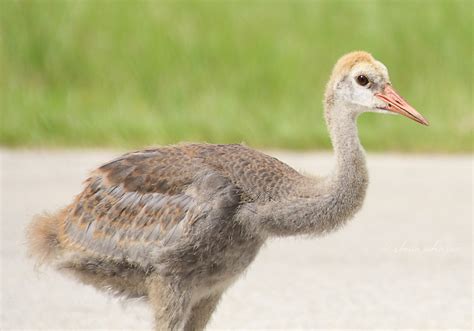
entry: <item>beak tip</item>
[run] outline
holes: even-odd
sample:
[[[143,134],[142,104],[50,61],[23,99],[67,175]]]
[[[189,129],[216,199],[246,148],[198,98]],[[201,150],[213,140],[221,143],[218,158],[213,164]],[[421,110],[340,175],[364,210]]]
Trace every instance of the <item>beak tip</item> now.
[[[428,126],[430,125],[428,121],[400,96],[396,90],[389,84],[387,84],[384,89],[382,93],[375,93],[375,97],[383,101],[388,104],[388,108],[384,108],[407,117],[423,125]]]

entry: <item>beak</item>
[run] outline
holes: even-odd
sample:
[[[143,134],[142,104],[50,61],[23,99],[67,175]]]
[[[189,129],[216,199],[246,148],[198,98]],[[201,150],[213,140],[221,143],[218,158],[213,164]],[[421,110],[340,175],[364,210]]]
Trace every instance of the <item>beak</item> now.
[[[385,102],[388,105],[380,108],[382,109],[394,112],[400,114],[409,118],[419,123],[427,126],[429,125],[428,121],[409,104],[402,98],[390,84],[387,84],[382,93],[376,93],[375,96]]]

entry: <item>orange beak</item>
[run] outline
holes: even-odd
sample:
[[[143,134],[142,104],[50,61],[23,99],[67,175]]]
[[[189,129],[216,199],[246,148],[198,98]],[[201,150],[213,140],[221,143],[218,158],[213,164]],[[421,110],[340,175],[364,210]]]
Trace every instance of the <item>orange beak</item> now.
[[[396,92],[390,84],[387,84],[382,93],[376,93],[375,96],[388,104],[384,107],[379,107],[382,109],[394,112],[400,114],[409,118],[419,123],[427,126],[429,125],[428,121],[409,104]]]

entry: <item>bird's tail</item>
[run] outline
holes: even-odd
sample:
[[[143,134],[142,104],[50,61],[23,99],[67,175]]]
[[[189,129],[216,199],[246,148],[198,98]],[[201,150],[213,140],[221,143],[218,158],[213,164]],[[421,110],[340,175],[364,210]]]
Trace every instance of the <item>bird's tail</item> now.
[[[38,264],[51,263],[56,258],[57,258],[60,252],[59,231],[66,216],[66,208],[54,214],[48,214],[46,213],[35,216],[27,229],[27,237],[28,255],[36,259]]]

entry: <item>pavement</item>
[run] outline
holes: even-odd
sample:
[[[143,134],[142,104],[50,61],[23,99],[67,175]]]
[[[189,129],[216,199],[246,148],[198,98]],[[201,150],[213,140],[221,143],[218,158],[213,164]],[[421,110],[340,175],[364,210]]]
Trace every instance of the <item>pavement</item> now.
[[[368,154],[370,185],[363,210],[344,228],[338,232],[322,238],[291,238],[270,240],[248,271],[224,296],[209,326],[209,330],[378,329],[472,329],[472,281],[473,155],[455,156],[417,156]],[[119,153],[114,151],[85,150],[61,151],[0,149],[1,164],[0,281],[0,330],[29,329],[33,330],[102,329],[152,330],[152,316],[146,305],[138,301],[121,301],[107,296],[47,268],[35,269],[32,261],[26,258],[24,231],[32,216],[45,210],[53,211],[69,202],[79,192],[88,172]],[[269,152],[297,169],[310,173],[327,173],[333,164],[331,154],[277,152]]]

